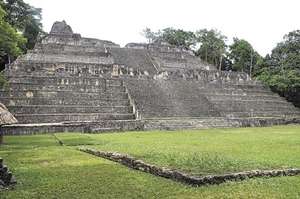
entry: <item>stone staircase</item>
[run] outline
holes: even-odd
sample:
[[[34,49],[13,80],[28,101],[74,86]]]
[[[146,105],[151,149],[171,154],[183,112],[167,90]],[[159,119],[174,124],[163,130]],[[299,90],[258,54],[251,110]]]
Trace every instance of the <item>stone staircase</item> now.
[[[221,128],[225,128],[248,127],[261,127],[275,125],[300,124],[300,117],[289,118],[275,117],[257,117],[259,118],[251,117],[231,118],[219,117],[215,118],[211,117],[205,118],[180,118],[172,117],[170,118],[149,118],[144,121],[144,130],[195,130],[200,129]]]
[[[222,88],[217,88],[213,85],[207,86],[215,92],[210,92],[206,93],[207,98],[214,104],[223,116],[231,118],[239,118],[252,117],[256,118],[258,117],[262,118],[269,117],[299,117],[300,113],[299,109],[295,108],[292,103],[288,102],[277,94],[273,93],[269,88],[262,85],[252,85],[248,84],[240,85],[224,84]]]
[[[190,129],[188,130],[197,129],[220,128],[238,127],[240,123],[234,121],[230,122],[225,118],[222,117],[216,118],[211,117],[207,118],[181,118],[171,117],[169,118],[150,118],[145,120],[144,129],[147,130],[158,130],[156,129],[163,130],[183,130]]]
[[[57,77],[53,76],[47,77],[23,76],[14,76],[9,78],[9,88],[5,90],[0,90],[0,101],[4,103],[17,119],[20,124],[61,123],[100,123],[104,121],[111,121],[101,124],[110,124],[105,126],[91,127],[90,131],[97,131],[119,128],[117,124],[114,128],[113,121],[135,121],[135,114],[127,92],[122,80],[116,79],[81,77]]]

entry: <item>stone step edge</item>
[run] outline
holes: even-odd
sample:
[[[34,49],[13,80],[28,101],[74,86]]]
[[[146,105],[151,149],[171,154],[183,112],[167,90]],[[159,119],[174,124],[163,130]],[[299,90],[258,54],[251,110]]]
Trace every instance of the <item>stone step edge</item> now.
[[[47,78],[58,78],[63,79],[63,78],[67,79],[65,78],[82,79],[92,79],[112,81],[116,81],[120,82],[123,80],[119,78],[98,77],[88,76],[89,77],[81,76],[82,77],[76,76],[60,76],[56,75],[58,76],[52,75],[41,76],[33,75],[8,75],[5,77],[10,78],[35,78],[39,79],[38,78],[42,79]]]
[[[234,119],[274,119],[284,118],[280,116],[276,116],[274,117],[240,117],[236,118],[228,117],[155,117],[143,118],[143,120],[148,121],[167,121],[171,120],[175,121],[180,120],[178,121],[193,120],[225,120],[229,120],[229,121]],[[294,117],[283,117],[286,118],[296,118]],[[300,114],[299,117],[300,119]]]
[[[239,181],[246,180],[251,178],[264,177],[268,177],[291,176],[300,175],[300,168],[279,169],[273,170],[255,170],[232,173],[220,175],[210,175],[201,177],[197,177],[184,173],[180,171],[168,169],[169,168],[160,167],[150,164],[146,163],[141,160],[136,159],[126,154],[122,154],[115,152],[110,152],[100,151],[88,148],[77,148],[81,151],[90,154],[116,162],[117,162],[130,168],[152,174],[153,175],[162,177],[177,181],[194,186],[212,185],[224,183],[230,181]]]
[[[21,108],[19,107],[30,108],[36,107],[41,108],[55,108],[53,107],[60,108],[62,107],[67,108],[129,108],[133,107],[131,105],[125,106],[94,106],[86,105],[88,106],[76,105],[9,105],[6,107],[16,107]]]
[[[210,92],[203,93],[205,92],[201,92],[201,94],[207,95],[206,96],[211,98],[214,97],[230,97],[234,98],[239,97],[269,97],[280,98],[280,96],[275,94],[275,92],[273,96],[273,93],[267,95],[265,94],[250,94],[252,93],[248,94],[248,92],[246,95],[241,93],[235,94],[217,94],[212,92],[208,93]]]
[[[83,125],[95,124],[99,124],[102,122],[108,123],[109,122],[135,122],[140,120],[131,119],[129,120],[104,120],[96,122],[82,121],[71,121],[63,122],[45,123],[23,123],[25,124],[20,123],[7,125],[3,125],[2,127],[7,127],[11,128],[18,127],[34,127],[51,126],[59,126],[72,125],[76,126]]]
[[[236,102],[240,103],[249,102],[265,102],[282,103],[290,104],[292,103],[287,101],[283,99],[278,98],[280,99],[276,100],[268,99],[263,100],[265,99],[261,99],[250,100],[244,99],[242,100],[238,99],[222,100],[211,99],[209,100],[213,103],[217,103],[222,102],[219,104],[224,104],[230,102],[232,104],[236,104]]]
[[[174,117],[154,118],[143,118],[143,121],[152,123],[171,122],[190,122],[194,121],[199,122],[210,122],[214,121],[221,122],[238,122],[248,120],[279,120],[277,119],[286,120],[294,120],[296,121],[292,123],[299,124],[300,124],[300,114],[299,116],[295,116],[294,115],[290,116],[282,116],[262,117],[216,117]]]
[[[103,93],[92,91],[78,91],[70,90],[60,89],[54,90],[50,90],[42,89],[44,90],[36,89],[20,90],[1,90],[0,88],[0,93],[2,92],[6,92],[14,94],[16,93],[25,92],[52,92],[50,93],[55,92],[59,93],[66,92],[76,93],[85,94],[95,94],[106,95],[110,95],[127,94],[124,92],[103,92]]]
[[[211,98],[211,96],[216,97],[230,97],[234,98],[239,97],[268,97],[279,98],[283,98],[275,93],[265,94],[252,94],[247,93],[246,95],[242,94],[217,94],[214,92],[201,92],[201,94],[206,95]],[[39,89],[18,90],[6,90],[0,89],[0,92],[8,92],[13,93],[30,91],[33,92],[65,92],[84,93],[100,93],[92,91],[90,92],[81,91],[77,91],[65,89],[54,90],[46,89],[41,90]],[[124,93],[122,92],[107,92],[104,94],[111,94],[120,93]]]
[[[12,85],[23,85],[40,86],[46,87],[57,86],[88,86],[92,87],[92,86],[100,88],[103,88],[99,85],[83,84],[75,84],[69,83],[71,84],[64,84],[50,83],[44,84],[24,82],[8,82],[9,88],[11,84]],[[109,84],[105,87],[108,88],[122,88],[125,86],[121,85],[109,85]]]
[[[55,100],[53,101],[57,100],[58,101],[62,99],[70,99],[69,97],[63,98],[59,98],[56,96],[51,97],[53,98],[47,97],[27,97],[23,96],[25,97],[0,97],[0,100],[41,100],[45,99],[50,101]],[[93,99],[86,102],[97,101],[101,101],[106,102],[104,101],[112,102],[129,101],[128,99],[124,98],[118,99],[104,98],[101,98],[97,99]],[[75,97],[79,99],[89,98],[88,96],[84,97]],[[115,96],[114,98],[116,98]]]
[[[131,116],[135,114],[131,113],[123,113],[125,114],[119,113],[102,112],[90,113],[75,113],[71,112],[73,113],[57,113],[51,114],[53,113],[47,114],[16,114],[13,116],[17,117],[21,117],[36,116],[34,117],[39,116],[63,116],[67,115],[70,116],[68,115],[75,116],[82,116],[99,115],[104,115],[121,116]]]
[[[148,121],[164,121],[175,120],[173,121],[178,120],[182,121],[185,120],[213,120],[218,119],[225,120],[228,118],[224,117],[182,117],[178,116],[180,117],[155,117],[143,118],[143,120]]]

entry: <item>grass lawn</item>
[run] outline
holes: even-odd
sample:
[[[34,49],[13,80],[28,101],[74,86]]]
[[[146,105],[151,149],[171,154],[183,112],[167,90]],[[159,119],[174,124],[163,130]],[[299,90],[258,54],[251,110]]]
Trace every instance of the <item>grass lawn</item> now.
[[[67,144],[66,146],[59,146],[56,139],[51,135],[23,136],[5,136],[6,145],[0,146],[0,156],[4,158],[5,162],[13,172],[19,182],[14,190],[0,191],[0,198],[78,198],[222,198],[300,198],[300,176],[286,177],[253,179],[241,182],[232,182],[219,185],[201,187],[197,188],[188,186],[138,171],[132,170],[113,162],[86,154],[76,150],[78,145],[91,145],[88,147],[111,151],[118,151],[122,153],[127,153],[151,163],[172,167],[198,174],[217,173],[257,168],[300,167],[300,126],[284,126],[268,128],[217,129],[194,131],[158,132],[115,134],[89,135],[77,134],[55,134]]]
[[[256,169],[274,169],[296,167],[300,168],[300,126],[276,126],[278,127],[260,128],[215,129],[203,130],[199,131],[153,132],[140,133],[136,132],[121,134],[100,134],[95,135],[79,134],[56,134],[65,144],[70,146],[87,144],[89,147],[107,151],[116,151],[122,153],[126,153],[150,163],[171,168],[177,169],[197,175],[217,174]]]

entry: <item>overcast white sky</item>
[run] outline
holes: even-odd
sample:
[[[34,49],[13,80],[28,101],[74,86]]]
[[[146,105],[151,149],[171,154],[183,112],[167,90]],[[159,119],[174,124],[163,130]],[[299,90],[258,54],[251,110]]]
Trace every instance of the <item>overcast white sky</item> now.
[[[82,36],[110,40],[123,46],[127,43],[132,42],[146,42],[141,33],[145,27],[150,27],[154,31],[168,27],[180,28],[193,31],[198,29],[207,28],[217,28],[231,40],[232,36],[245,39],[250,42],[259,53],[265,55],[271,51],[287,32],[294,30],[300,29],[300,0],[193,0],[83,0],[24,0],[29,4],[43,9],[43,22],[44,28],[48,33],[54,21],[58,21],[65,20],[72,27],[74,32],[80,33]]]

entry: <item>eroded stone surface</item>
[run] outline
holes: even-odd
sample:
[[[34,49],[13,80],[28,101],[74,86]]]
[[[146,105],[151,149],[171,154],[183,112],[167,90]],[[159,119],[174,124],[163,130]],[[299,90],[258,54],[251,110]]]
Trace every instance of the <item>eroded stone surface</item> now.
[[[50,32],[50,34],[56,34],[67,35],[71,35],[71,36],[73,35],[73,31],[71,27],[64,21],[60,22],[58,21],[54,23]]]

